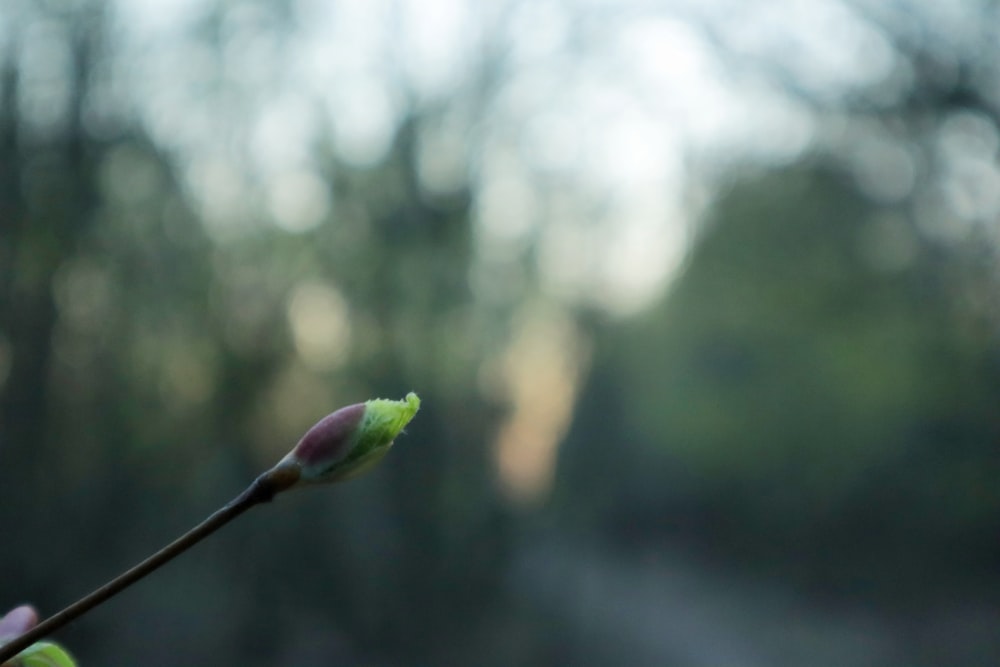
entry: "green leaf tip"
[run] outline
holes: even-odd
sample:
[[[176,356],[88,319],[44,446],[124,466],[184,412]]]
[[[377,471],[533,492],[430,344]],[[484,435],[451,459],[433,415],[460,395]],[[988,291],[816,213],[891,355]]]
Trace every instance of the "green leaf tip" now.
[[[76,663],[68,653],[57,644],[45,641],[41,641],[34,644],[20,653],[11,664],[15,667],[76,667]]]
[[[391,446],[395,439],[418,412],[420,405],[420,399],[414,392],[410,392],[403,400],[398,401],[386,399],[372,399],[365,403],[366,408],[360,428],[360,437],[357,447],[362,448],[374,448]]]
[[[419,410],[420,398],[411,391],[403,400],[375,399],[342,408],[324,418],[310,429],[280,464],[297,466],[299,483],[324,483],[344,481],[355,477],[368,470],[381,460]]]

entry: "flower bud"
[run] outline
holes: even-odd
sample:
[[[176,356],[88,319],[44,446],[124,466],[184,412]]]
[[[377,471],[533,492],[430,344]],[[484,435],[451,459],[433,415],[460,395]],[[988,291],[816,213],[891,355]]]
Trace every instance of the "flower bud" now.
[[[13,609],[0,619],[0,642],[20,635],[28,631],[38,623],[38,615],[34,608],[28,605],[23,605]]]
[[[305,434],[291,452],[277,466],[293,464],[300,468],[299,483],[320,483],[344,481],[363,473],[377,463],[387,452],[397,437],[418,411],[421,400],[412,391],[402,400],[375,399],[342,408],[322,419]]]

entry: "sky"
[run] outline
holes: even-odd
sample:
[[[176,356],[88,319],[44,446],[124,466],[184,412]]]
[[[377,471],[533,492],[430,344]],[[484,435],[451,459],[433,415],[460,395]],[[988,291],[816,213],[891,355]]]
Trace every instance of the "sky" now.
[[[359,167],[375,164],[386,153],[399,120],[412,108],[442,108],[437,121],[421,131],[421,178],[428,190],[446,191],[471,179],[476,193],[476,246],[485,264],[513,262],[531,242],[538,245],[539,276],[553,297],[627,316],[659,297],[681,266],[701,204],[697,180],[740,160],[778,164],[795,160],[817,140],[817,126],[808,109],[766,74],[777,62],[787,75],[821,96],[834,97],[892,79],[895,53],[880,32],[844,3],[828,0],[801,2],[692,2],[473,2],[466,0],[292,2],[286,12],[268,3],[236,3],[218,25],[221,57],[192,29],[212,6],[200,0],[130,0],[116,5],[118,31],[128,56],[118,66],[137,90],[135,110],[159,141],[183,158],[190,190],[216,235],[239,234],[242,227],[270,223],[294,233],[310,230],[336,211],[310,149],[319,131],[330,132],[341,159]]]
[[[911,194],[918,164],[903,144],[878,128],[846,127],[830,114],[818,116],[813,107],[866,95],[877,104],[890,104],[908,91],[913,75],[880,28],[880,21],[915,39],[933,37],[946,50],[975,52],[980,2],[837,0],[488,0],[300,0],[225,3],[225,12],[208,0],[118,0],[110,5],[115,45],[88,103],[89,129],[96,134],[135,120],[177,161],[187,190],[215,239],[224,241],[272,224],[292,234],[308,232],[338,214],[315,146],[327,139],[345,164],[363,168],[381,161],[401,120],[415,110],[426,118],[419,130],[419,175],[424,189],[440,193],[472,186],[478,275],[469,276],[474,289],[489,290],[495,276],[511,272],[532,248],[543,290],[556,301],[599,308],[612,315],[629,316],[658,300],[678,274],[716,177],[737,164],[782,165],[834,140],[858,146],[850,158],[872,198],[893,202]],[[64,27],[50,19],[23,21],[22,38],[0,25],[0,38],[21,48],[25,75],[24,114],[39,132],[65,121],[65,80],[72,68]],[[964,157],[952,198],[974,217],[988,215],[999,206],[988,194],[997,172]],[[975,118],[957,125],[961,136],[996,140]],[[134,184],[142,171],[125,156],[118,163]],[[30,2],[11,4],[30,16]]]

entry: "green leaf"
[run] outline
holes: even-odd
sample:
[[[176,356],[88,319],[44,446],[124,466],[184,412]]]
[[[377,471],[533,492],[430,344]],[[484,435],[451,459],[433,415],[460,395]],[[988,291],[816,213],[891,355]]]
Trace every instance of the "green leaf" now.
[[[76,663],[65,650],[56,644],[50,642],[42,641],[34,644],[19,654],[15,663],[21,667],[76,667]]]

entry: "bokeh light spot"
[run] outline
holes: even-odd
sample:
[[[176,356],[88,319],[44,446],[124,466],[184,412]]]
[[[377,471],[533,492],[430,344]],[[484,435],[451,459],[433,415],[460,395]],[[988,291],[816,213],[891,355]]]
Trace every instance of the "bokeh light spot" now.
[[[305,281],[294,288],[289,299],[287,312],[296,349],[300,357],[307,366],[315,370],[328,370],[344,364],[348,356],[351,334],[348,305],[340,292],[330,284],[316,281]]]
[[[330,211],[331,205],[328,185],[315,172],[306,170],[289,170],[275,176],[269,186],[268,198],[270,211],[276,223],[283,229],[293,232],[304,232],[315,228],[326,218]]]

